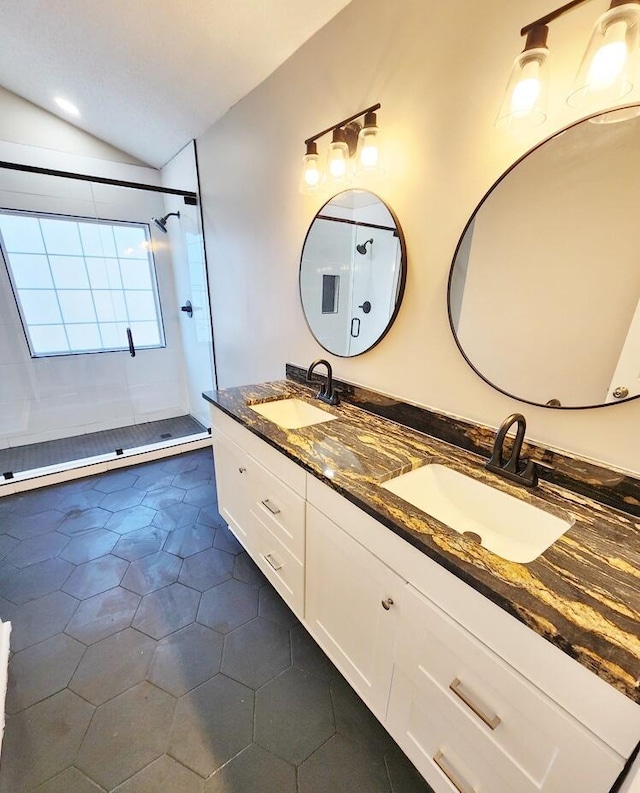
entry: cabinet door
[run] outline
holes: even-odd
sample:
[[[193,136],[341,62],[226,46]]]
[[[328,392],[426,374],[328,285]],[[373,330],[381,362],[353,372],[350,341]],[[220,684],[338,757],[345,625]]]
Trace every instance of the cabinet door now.
[[[251,503],[251,489],[250,480],[253,463],[246,452],[215,430],[212,434],[213,439],[218,507],[220,513],[245,549],[251,552],[253,548],[253,536],[255,532],[252,530],[253,518],[250,511]]]
[[[314,507],[307,504],[306,602],[306,627],[378,718],[385,716],[393,669],[393,658],[404,584],[400,577]]]

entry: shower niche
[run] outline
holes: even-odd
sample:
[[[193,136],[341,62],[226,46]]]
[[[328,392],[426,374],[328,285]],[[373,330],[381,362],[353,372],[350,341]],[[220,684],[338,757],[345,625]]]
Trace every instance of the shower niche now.
[[[342,357],[353,357],[368,351],[382,340],[395,320],[403,295],[406,276],[406,251],[402,231],[394,214],[378,196],[366,190],[347,190],[335,196],[319,210],[309,228],[302,251],[299,277],[300,297],[307,325],[319,344],[329,352]]]

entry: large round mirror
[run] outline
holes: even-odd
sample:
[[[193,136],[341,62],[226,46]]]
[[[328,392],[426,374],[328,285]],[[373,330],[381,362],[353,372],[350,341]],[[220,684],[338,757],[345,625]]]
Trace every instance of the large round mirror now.
[[[640,247],[637,236],[640,195],[640,108],[590,118],[562,131],[528,153],[498,180],[473,214],[458,245],[450,273],[448,299],[450,321],[458,346],[473,369],[492,386],[512,397],[540,406],[573,408],[596,407],[640,396]]]
[[[352,357],[371,349],[384,337],[396,317],[402,298],[406,275],[406,254],[402,231],[393,213],[379,197],[365,190],[347,190],[335,196],[320,209],[310,226],[303,246],[300,268],[300,296],[305,317],[311,332],[324,349],[338,356]]]

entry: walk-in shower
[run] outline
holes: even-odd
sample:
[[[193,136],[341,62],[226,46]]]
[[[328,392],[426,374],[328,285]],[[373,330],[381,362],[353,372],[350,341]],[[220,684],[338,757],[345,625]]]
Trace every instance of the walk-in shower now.
[[[214,386],[212,339],[201,215],[196,192],[4,164],[0,164],[0,495],[26,478],[78,465],[111,465],[147,451],[199,441],[208,442],[208,416],[200,394]],[[179,309],[188,300],[193,310],[193,320]],[[166,226],[171,216],[180,221]]]

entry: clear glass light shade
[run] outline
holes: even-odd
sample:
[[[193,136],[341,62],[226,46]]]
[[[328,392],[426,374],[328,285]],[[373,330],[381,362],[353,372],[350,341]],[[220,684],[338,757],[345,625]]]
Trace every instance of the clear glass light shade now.
[[[349,179],[350,175],[350,160],[348,146],[346,142],[342,141],[332,141],[328,146],[326,175],[327,181],[338,184],[346,183]]]
[[[317,192],[320,184],[321,178],[320,158],[317,153],[313,154],[304,154],[302,165],[302,173],[300,185],[300,193],[313,193]]]
[[[597,21],[567,102],[570,106],[582,109],[589,112],[599,110],[620,100],[632,90],[634,83],[638,57],[639,38],[640,6],[636,3],[628,3],[611,9],[601,16]]]
[[[362,174],[381,175],[384,171],[383,157],[379,130],[377,126],[365,126],[359,131],[356,155],[356,172]]]
[[[549,50],[545,47],[525,50],[515,59],[503,101],[496,122],[496,127],[515,131],[524,130],[541,125],[547,117],[548,83],[549,79],[548,60]]]

